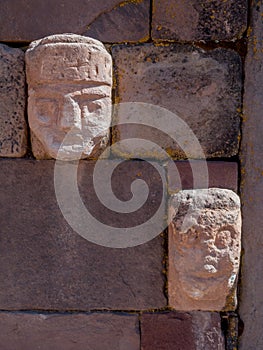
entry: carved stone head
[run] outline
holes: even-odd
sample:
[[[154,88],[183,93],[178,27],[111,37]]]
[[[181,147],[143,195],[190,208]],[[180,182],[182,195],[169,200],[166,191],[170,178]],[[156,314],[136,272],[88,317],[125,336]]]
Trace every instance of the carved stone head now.
[[[173,196],[171,203],[171,214],[173,219],[169,229],[169,289],[170,305],[180,310],[214,310],[235,309],[235,289],[239,266],[241,243],[241,221],[239,197],[233,191],[222,189],[184,190]]]
[[[110,55],[99,41],[90,38],[72,34],[64,34],[60,35],[54,35],[32,42],[26,53],[26,63],[27,79],[29,91],[28,110],[29,125],[31,130],[31,136],[33,152],[37,159],[57,158],[57,153],[66,135],[71,131],[70,140],[62,150],[62,154],[71,155],[83,150],[83,158],[92,157],[107,143],[108,131],[111,120],[112,61]]]

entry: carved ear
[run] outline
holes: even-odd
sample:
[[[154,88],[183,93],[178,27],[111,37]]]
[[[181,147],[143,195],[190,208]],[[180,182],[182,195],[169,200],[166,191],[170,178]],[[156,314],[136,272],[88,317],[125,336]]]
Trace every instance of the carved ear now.
[[[36,159],[40,160],[41,159],[52,159],[41,142],[37,137],[31,129],[30,134],[31,142],[33,154],[34,155]]]

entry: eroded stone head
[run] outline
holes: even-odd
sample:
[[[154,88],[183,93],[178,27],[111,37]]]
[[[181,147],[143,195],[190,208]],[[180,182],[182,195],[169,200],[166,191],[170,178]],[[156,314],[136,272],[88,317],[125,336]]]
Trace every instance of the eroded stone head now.
[[[234,293],[238,273],[241,247],[241,221],[239,197],[233,191],[222,189],[182,190],[171,199],[171,214],[173,219],[169,229],[169,293],[171,306],[181,310],[220,310],[235,307],[235,297]],[[233,299],[231,305],[227,305],[229,297]]]
[[[60,150],[60,156],[71,157],[82,151],[82,158],[91,157],[101,150],[107,141],[111,118],[112,59],[101,42],[93,39],[73,34],[63,34],[51,36],[32,42],[26,53],[26,63],[27,79],[29,90],[28,111],[29,123],[31,131],[32,146],[34,155],[39,159],[48,158],[56,158],[65,136],[70,134],[66,143]]]

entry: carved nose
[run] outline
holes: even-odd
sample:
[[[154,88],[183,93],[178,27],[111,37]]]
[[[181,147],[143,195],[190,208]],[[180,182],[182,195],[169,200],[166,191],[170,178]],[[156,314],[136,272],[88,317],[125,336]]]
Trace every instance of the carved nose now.
[[[61,112],[60,113],[60,118],[59,122],[60,126],[63,130],[67,132],[71,130],[73,127],[79,129],[77,130],[81,130],[81,111],[79,105],[73,100],[69,98],[64,101]]]

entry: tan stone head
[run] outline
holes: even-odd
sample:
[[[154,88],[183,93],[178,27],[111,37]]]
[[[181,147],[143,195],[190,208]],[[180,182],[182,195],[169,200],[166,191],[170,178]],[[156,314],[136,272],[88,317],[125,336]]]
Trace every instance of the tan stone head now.
[[[112,59],[102,43],[93,39],[73,34],[64,34],[51,36],[32,42],[26,53],[26,69],[29,92],[28,111],[29,124],[31,131],[32,146],[34,155],[39,159],[44,158],[56,158],[58,150],[67,134],[71,131],[70,141],[60,152],[71,155],[83,149],[83,158],[92,156],[106,144],[111,118]]]
[[[178,212],[174,211],[173,220],[169,230],[169,262],[170,266],[169,285],[172,304],[178,309],[191,310],[222,310],[227,307],[235,308],[233,291],[237,278],[239,266],[241,243],[241,219],[239,198],[233,191],[222,189],[210,189],[206,190],[182,191],[172,197],[172,211],[178,208]],[[227,305],[227,299],[232,297],[231,306]]]

